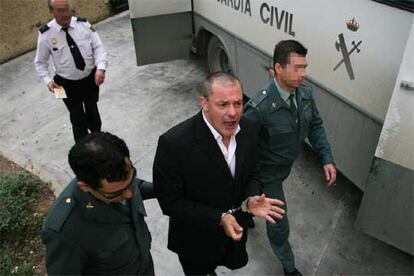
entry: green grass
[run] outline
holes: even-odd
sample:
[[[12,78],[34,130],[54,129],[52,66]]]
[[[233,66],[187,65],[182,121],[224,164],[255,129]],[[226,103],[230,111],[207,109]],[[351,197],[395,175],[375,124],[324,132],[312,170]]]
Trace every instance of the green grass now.
[[[33,269],[37,260],[31,256],[35,251],[37,256],[39,250],[41,250],[41,245],[39,237],[42,222],[44,218],[45,214],[37,213],[34,209],[35,204],[41,200],[42,191],[46,188],[44,183],[24,170],[13,174],[7,173],[0,179],[0,237],[1,241],[0,256],[0,275],[32,275],[35,273]]]

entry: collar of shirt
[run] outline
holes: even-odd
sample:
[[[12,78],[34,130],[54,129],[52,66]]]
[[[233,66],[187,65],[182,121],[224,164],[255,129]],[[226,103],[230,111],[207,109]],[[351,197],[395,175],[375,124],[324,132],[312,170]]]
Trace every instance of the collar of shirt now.
[[[59,24],[57,23],[56,19],[53,19],[52,22],[52,26],[57,29],[58,33],[59,32],[61,31],[63,27]],[[75,17],[72,16],[71,19],[71,23],[70,21],[69,27],[73,28],[77,27],[76,26],[75,20],[76,21]]]
[[[222,140],[222,137],[217,131],[208,121],[206,117],[205,118],[204,109],[202,112],[203,118],[208,127],[213,135],[221,151],[226,162],[233,177],[235,177],[235,171],[236,163],[235,159],[237,143],[235,137],[240,130],[240,126],[238,124],[235,134],[231,136],[228,148],[226,148]]]
[[[291,92],[285,91],[287,90],[282,89],[274,77],[274,80],[273,80],[278,90],[279,94],[282,98],[288,105],[289,106],[290,104],[288,99],[291,94],[293,94],[294,103],[296,104],[296,99],[295,95],[296,89]]]

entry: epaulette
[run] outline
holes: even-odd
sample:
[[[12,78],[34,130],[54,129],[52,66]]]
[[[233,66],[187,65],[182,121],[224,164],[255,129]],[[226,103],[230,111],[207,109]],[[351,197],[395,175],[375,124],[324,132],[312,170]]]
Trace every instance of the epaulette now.
[[[262,89],[264,90],[262,90],[258,92],[249,100],[249,104],[253,106],[251,107],[256,107],[258,105],[266,98],[268,94],[266,90]]]
[[[47,31],[50,27],[46,24],[42,25],[39,29],[40,33],[43,33]]]
[[[299,87],[299,91],[302,93],[302,97],[306,99],[308,99],[312,97],[312,87],[308,84],[304,83]]]
[[[307,90],[307,91],[311,91],[312,89],[312,88],[309,83],[304,82],[303,84],[302,82],[301,88]]]
[[[88,21],[87,18],[81,17],[76,17],[77,21],[83,22],[87,22]]]
[[[53,230],[57,232],[60,232],[62,227],[69,216],[76,203],[75,204],[74,198],[70,196],[66,196],[62,195],[56,203],[55,205],[49,214],[46,219],[45,227]]]

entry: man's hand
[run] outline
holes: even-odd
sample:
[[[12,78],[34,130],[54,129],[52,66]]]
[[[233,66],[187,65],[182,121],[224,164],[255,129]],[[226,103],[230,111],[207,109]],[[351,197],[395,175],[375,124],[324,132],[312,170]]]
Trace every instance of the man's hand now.
[[[323,168],[325,175],[328,187],[330,187],[335,184],[336,180],[336,176],[337,172],[335,166],[332,164],[327,164],[323,166]]]
[[[54,93],[54,89],[59,87],[54,81],[50,81],[47,85],[48,88],[50,92]]]
[[[105,71],[101,69],[97,69],[95,73],[95,82],[97,86],[99,86],[104,82],[105,78]]]
[[[262,218],[272,223],[276,223],[273,218],[282,219],[285,213],[283,209],[277,206],[283,206],[284,202],[277,199],[267,198],[264,193],[260,196],[254,196],[249,199],[247,205],[248,211],[254,215]]]
[[[237,222],[235,218],[232,214],[227,214],[223,213],[222,216],[220,224],[224,229],[226,235],[236,241],[240,241],[242,237],[243,233],[243,229]]]

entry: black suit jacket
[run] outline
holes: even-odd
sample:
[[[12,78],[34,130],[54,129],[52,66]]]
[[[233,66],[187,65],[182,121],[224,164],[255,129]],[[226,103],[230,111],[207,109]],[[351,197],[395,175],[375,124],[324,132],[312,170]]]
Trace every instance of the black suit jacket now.
[[[259,130],[259,125],[243,117],[240,122],[240,130],[236,137],[237,146],[236,151],[236,170],[234,179],[231,173],[221,151],[208,127],[204,121],[200,110],[197,115],[179,124],[160,136],[154,163],[153,172],[154,189],[163,212],[170,217],[168,241],[168,248],[177,253],[181,257],[194,264],[210,264],[225,265],[230,268],[238,268],[244,266],[247,262],[247,254],[245,248],[247,233],[246,219],[249,215],[240,211],[235,214],[239,223],[244,229],[244,235],[242,241],[236,243],[226,236],[223,228],[219,225],[222,213],[239,206],[248,196],[261,194],[262,187],[256,162],[256,155]]]

